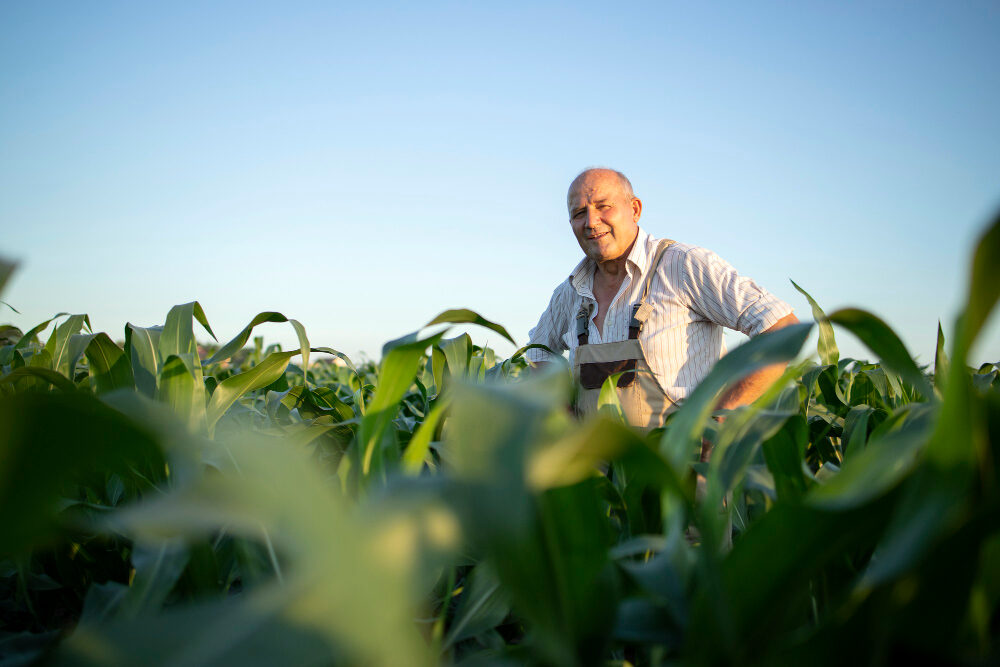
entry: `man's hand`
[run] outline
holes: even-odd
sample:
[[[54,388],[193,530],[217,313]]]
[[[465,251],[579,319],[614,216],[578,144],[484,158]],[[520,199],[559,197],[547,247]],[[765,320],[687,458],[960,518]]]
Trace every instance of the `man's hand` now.
[[[730,409],[751,403],[764,393],[771,384],[781,376],[787,364],[775,364],[761,369],[745,377],[728,390],[722,397],[717,406],[721,409]],[[761,333],[768,333],[799,322],[798,318],[792,313],[778,320],[772,327]]]

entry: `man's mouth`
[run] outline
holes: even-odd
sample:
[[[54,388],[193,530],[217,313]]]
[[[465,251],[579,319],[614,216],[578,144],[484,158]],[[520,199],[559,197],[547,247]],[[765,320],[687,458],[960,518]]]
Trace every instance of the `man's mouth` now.
[[[607,235],[610,232],[604,232],[602,233],[590,236],[587,237],[588,240],[596,240],[601,238]]]

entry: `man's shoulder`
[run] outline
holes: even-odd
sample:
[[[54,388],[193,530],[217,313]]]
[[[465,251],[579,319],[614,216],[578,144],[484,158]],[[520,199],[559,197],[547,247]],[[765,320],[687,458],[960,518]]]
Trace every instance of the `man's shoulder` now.
[[[660,243],[669,239],[670,244],[665,251],[660,266],[677,262],[690,261],[697,261],[706,259],[716,255],[713,252],[703,247],[671,239],[657,238],[650,236],[647,242],[647,246],[650,257],[652,257]]]
[[[666,249],[656,268],[657,273],[666,281],[672,283],[685,283],[690,280],[698,282],[723,273],[729,265],[715,252],[707,248],[689,243],[674,241]],[[664,239],[655,239],[656,245]]]
[[[572,283],[573,275],[565,279],[558,284],[553,291],[550,304],[554,306],[561,306],[565,303],[575,300],[577,293],[575,288]]]
[[[670,253],[684,253],[690,250],[699,248],[698,247],[669,237],[660,237],[655,235],[640,227],[640,236],[644,241],[646,250],[651,256],[662,242],[669,241],[670,244],[667,249]]]
[[[577,298],[577,294],[576,290],[571,283],[571,279],[565,279],[555,287],[543,317],[548,316],[557,325],[556,328],[568,326],[566,323],[576,303]]]
[[[561,281],[554,290],[554,295],[561,295],[573,293],[575,294],[575,290],[572,283],[573,275],[571,274],[567,278]]]
[[[668,252],[677,255],[683,255],[693,251],[706,250],[704,248],[680,241],[672,240],[671,244],[667,248]]]

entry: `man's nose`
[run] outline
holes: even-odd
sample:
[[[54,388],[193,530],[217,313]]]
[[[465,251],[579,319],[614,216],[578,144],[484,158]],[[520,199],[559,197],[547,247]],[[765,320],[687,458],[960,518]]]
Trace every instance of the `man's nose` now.
[[[587,227],[594,227],[600,219],[599,212],[595,209],[587,209],[587,219],[586,223]]]

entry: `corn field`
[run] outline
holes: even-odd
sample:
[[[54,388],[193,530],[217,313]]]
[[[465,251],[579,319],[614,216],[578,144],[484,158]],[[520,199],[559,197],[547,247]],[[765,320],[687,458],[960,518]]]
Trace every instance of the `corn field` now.
[[[625,426],[611,384],[602,393],[600,415],[581,421],[572,416],[573,382],[566,365],[530,370],[520,350],[507,360],[463,335],[446,337],[453,325],[477,325],[514,342],[503,327],[469,310],[447,310],[418,331],[385,345],[380,362],[357,365],[333,348],[313,347],[302,324],[277,312],[262,312],[222,345],[198,302],[174,306],[159,327],[126,324],[122,334],[93,333],[87,315],[62,313],[28,331],[0,329],[0,665],[330,665],[773,665],[998,664],[1000,656],[1000,365],[967,366],[968,354],[1000,296],[1000,217],[972,251],[965,311],[947,337],[940,328],[934,368],[919,368],[891,328],[871,312],[848,308],[827,314],[804,292],[815,320],[757,337],[725,356],[664,427],[645,434]],[[731,384],[761,366],[791,361],[783,378],[754,403],[712,420],[716,399]],[[265,348],[258,326],[293,326],[299,349]],[[835,336],[857,336],[879,362],[840,358]],[[814,326],[819,331],[816,354],[802,349]],[[703,439],[715,446],[709,463],[698,460]],[[15,268],[4,265],[0,288]]]

